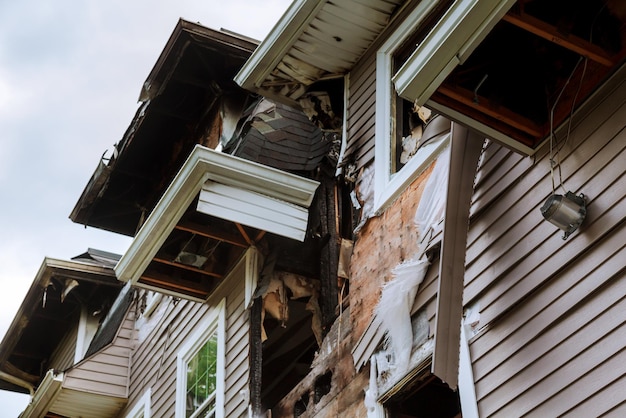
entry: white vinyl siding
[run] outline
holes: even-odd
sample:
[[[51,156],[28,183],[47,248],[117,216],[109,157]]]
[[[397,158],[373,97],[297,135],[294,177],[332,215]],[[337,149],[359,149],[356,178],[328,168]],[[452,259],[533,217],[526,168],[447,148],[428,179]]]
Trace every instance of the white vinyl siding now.
[[[129,404],[143,395],[146,386],[152,387],[152,417],[175,417],[176,393],[177,359],[177,355],[199,328],[195,325],[203,322],[213,314],[214,307],[222,299],[226,298],[225,311],[224,414],[228,417],[239,417],[247,413],[248,403],[247,393],[249,377],[249,315],[245,305],[245,282],[244,275],[250,274],[254,276],[259,272],[250,271],[254,264],[250,257],[257,257],[256,252],[249,250],[248,255],[241,260],[205,304],[186,300],[178,300],[166,295],[161,302],[164,311],[158,325],[138,344],[133,356]]]
[[[197,210],[202,213],[224,219],[297,240],[303,241],[306,234],[308,215],[307,209],[260,193],[210,181],[206,181],[200,192]]]

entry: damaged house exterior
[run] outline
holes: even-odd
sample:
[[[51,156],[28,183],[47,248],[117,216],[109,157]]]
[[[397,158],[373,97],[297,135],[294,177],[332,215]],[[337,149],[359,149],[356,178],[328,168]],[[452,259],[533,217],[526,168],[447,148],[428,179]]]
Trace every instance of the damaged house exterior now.
[[[90,250],[69,260],[45,258],[10,327],[0,345],[0,387],[4,390],[31,394],[31,401],[20,417],[46,417],[75,416],[106,417],[118,416],[126,403],[128,393],[133,323],[128,315],[131,309],[132,295],[129,287],[124,287],[116,278],[113,268],[120,256],[95,249]]]
[[[624,132],[626,89],[624,74],[626,11],[622,2],[502,1],[295,1],[236,77],[241,87],[293,106],[312,96],[345,97],[344,140],[337,179],[353,183],[361,217],[355,226],[349,273],[349,297],[313,363],[312,372],[273,409],[273,416],[374,416],[411,417],[622,416],[626,410],[624,346],[624,214]],[[573,217],[557,228],[552,205],[562,198],[573,204]],[[318,396],[318,383],[328,377],[324,396]],[[343,79],[344,89],[332,89],[328,82]]]
[[[334,320],[337,303],[337,259],[334,174],[341,140],[340,129],[322,130],[300,110],[264,99],[239,87],[232,79],[258,43],[227,31],[216,31],[181,19],[142,88],[140,109],[110,158],[102,159],[70,216],[75,222],[135,237],[115,268],[117,278],[135,290],[135,331],[127,401],[119,416],[141,416],[150,410],[151,416],[249,416],[254,405],[274,405],[307,374],[326,327]],[[332,115],[317,113],[312,104],[308,114],[332,120]]]
[[[181,19],[142,88],[140,109],[110,157],[101,161],[70,216],[74,222],[134,237],[129,249],[114,266],[115,276],[132,297],[123,316],[132,329],[126,394],[109,417],[478,417],[625,416],[626,363],[625,200],[624,166],[626,111],[626,8],[618,1],[581,0],[576,7],[562,0],[481,1],[477,0],[295,0],[262,44],[225,31],[215,31]],[[40,416],[79,416],[42,406]],[[44,375],[30,379],[36,395]]]

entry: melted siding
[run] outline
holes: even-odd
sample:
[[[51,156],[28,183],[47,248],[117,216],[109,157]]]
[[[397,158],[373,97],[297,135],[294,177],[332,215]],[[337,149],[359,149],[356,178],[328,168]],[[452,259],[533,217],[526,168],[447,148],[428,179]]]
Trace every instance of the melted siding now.
[[[492,143],[487,149],[477,179],[466,261],[465,303],[479,302],[481,311],[480,326],[484,329],[470,341],[477,396],[481,416],[616,416],[626,408],[623,396],[616,396],[616,388],[623,387],[626,370],[626,351],[623,346],[626,335],[626,285],[624,260],[626,256],[626,182],[624,178],[624,162],[626,158],[626,83],[623,83],[579,123],[572,132],[569,152],[561,158],[565,185],[587,194],[588,214],[583,226],[566,241],[560,239],[562,233],[542,218],[539,209],[551,191],[548,157],[545,150],[534,159],[520,157]]]

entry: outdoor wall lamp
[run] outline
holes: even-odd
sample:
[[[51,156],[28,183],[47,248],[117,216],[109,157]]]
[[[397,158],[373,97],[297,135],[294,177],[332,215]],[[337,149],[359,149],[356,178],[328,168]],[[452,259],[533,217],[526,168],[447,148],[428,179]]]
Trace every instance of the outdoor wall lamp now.
[[[549,197],[541,208],[541,212],[544,218],[551,223],[564,231],[563,240],[567,239],[582,223],[586,215],[586,205],[583,193],[577,196],[573,193],[569,191],[564,195],[554,194]]]

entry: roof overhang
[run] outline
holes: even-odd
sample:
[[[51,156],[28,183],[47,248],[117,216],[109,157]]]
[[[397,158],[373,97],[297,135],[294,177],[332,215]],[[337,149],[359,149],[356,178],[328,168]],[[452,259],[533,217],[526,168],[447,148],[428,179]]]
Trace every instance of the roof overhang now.
[[[0,389],[29,393],[28,386],[36,386],[43,377],[39,375],[41,366],[50,356],[76,318],[73,314],[84,303],[99,307],[108,299],[114,300],[122,285],[116,278],[112,267],[91,263],[45,258],[35,278],[4,337],[0,347]],[[14,385],[17,381],[21,382],[20,389]]]
[[[115,269],[119,280],[129,282],[137,286],[156,290],[193,300],[204,301],[226,275],[234,260],[263,235],[265,231],[300,241],[304,241],[308,218],[308,210],[319,183],[315,181],[197,145],[140,230]],[[212,240],[209,246],[213,249],[220,245],[234,248],[235,252],[230,251],[219,259],[219,269],[214,271],[207,267],[186,265],[184,261],[170,250],[167,256],[165,249],[179,232],[188,234],[185,238],[175,237],[184,242],[176,248],[184,250],[187,243],[197,236],[202,236]],[[222,223],[213,223],[215,219],[225,221],[241,234],[237,238],[236,234],[225,234]],[[156,271],[165,266],[176,268],[171,272]],[[203,216],[201,221],[190,222],[190,217],[199,215]],[[149,267],[155,274],[148,273]]]
[[[314,0],[295,0],[235,77],[235,81],[244,88],[293,106],[311,84],[324,80],[341,77],[349,72],[385,28],[392,17],[404,2],[400,0],[373,0],[366,2],[351,0],[322,1]]]
[[[540,148],[555,131],[559,140],[567,135],[567,122],[571,115],[581,110],[623,64],[626,56],[626,7],[619,2],[585,1],[575,8],[564,7],[563,2],[531,0],[502,0],[490,2],[475,0],[421,0],[435,5],[424,9],[434,14],[423,29],[417,23],[416,32],[423,32],[415,41],[417,47],[394,77],[397,92],[403,98],[431,108],[521,153],[530,155]],[[331,2],[295,1],[234,80],[246,89],[291,102],[302,96],[311,85],[326,78],[346,74],[383,31],[401,8],[416,7],[419,2],[383,2],[390,8],[374,10],[381,20],[363,18],[364,6],[349,0]],[[314,35],[322,24],[327,29],[322,38]],[[346,32],[353,33],[362,43],[341,36]],[[382,1],[367,2],[374,9],[379,8]],[[587,58],[584,64],[578,63],[581,57]]]
[[[130,236],[134,236],[146,214],[152,210],[166,187],[172,180],[197,142],[213,147],[217,145],[221,131],[213,122],[219,118],[220,107],[224,100],[245,102],[249,94],[233,82],[232,78],[256,47],[258,42],[229,32],[214,30],[180,19],[149,75],[143,84],[140,95],[141,104],[122,138],[115,144],[109,158],[105,158],[106,151],[69,216],[73,222]]]
[[[126,398],[115,397],[102,394],[84,392],[63,387],[65,374],[61,372],[59,374],[50,369],[42,381],[26,409],[19,417],[24,418],[38,418],[46,416],[61,416],[65,417],[84,416],[95,418],[111,418],[116,416],[127,402]]]

